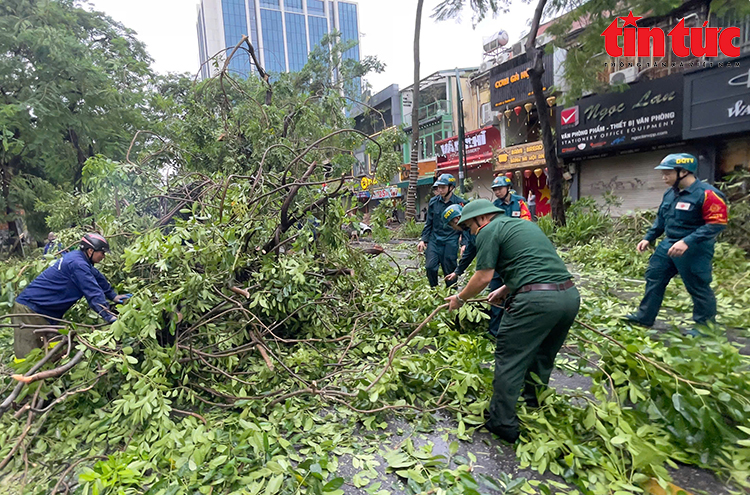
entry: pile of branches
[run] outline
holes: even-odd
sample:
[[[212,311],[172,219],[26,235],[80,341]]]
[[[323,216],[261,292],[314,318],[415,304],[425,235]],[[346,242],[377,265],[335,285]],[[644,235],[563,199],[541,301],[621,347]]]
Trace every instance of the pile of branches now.
[[[215,81],[199,86],[197,91],[218,102],[214,116],[221,132],[216,142],[230,146],[244,140],[248,169],[242,173],[190,171],[191,154],[178,142],[151,131],[138,131],[122,164],[100,157],[89,160],[83,175],[88,190],[56,209],[61,224],[74,223],[76,227],[58,232],[65,245],[74,244],[83,232],[94,229],[107,236],[113,249],[101,268],[118,292],[133,294],[114,325],[98,325],[83,301],[53,326],[29,329],[45,336],[45,347],[7,369],[0,413],[4,425],[1,467],[45,464],[57,477],[51,491],[69,489],[76,464],[125,450],[133,439],[155,438],[156,432],[174,429],[177,417],[191,417],[208,425],[206,415],[250,409],[260,417],[294,399],[344,407],[354,412],[371,414],[390,410],[431,411],[447,406],[447,383],[433,384],[438,393],[406,394],[390,381],[399,374],[393,365],[396,356],[438,313],[424,303],[430,292],[401,276],[401,267],[380,248],[353,249],[344,228],[355,219],[346,214],[356,208],[350,173],[352,157],[344,152],[355,139],[371,141],[377,162],[381,145],[356,130],[319,128],[318,135],[294,138],[294,119],[303,118],[306,110],[269,107],[271,92],[267,89],[265,104],[252,104],[260,121],[283,126],[285,136],[270,143],[257,138],[246,152],[249,130],[234,120],[233,98],[254,99],[227,71],[228,61]],[[40,259],[4,274],[3,300],[9,301],[49,263]],[[51,458],[32,454],[33,445],[41,438],[58,446]],[[405,296],[399,328],[392,328],[393,301]],[[72,450],[90,453],[68,464],[63,453]],[[106,424],[106,432],[97,442],[86,435]],[[358,349],[365,342],[380,342],[380,349]],[[387,393],[400,395],[399,400],[378,401]],[[26,425],[19,431],[11,425],[24,416]],[[5,314],[0,327],[16,328]],[[78,427],[63,418],[80,417]],[[227,80],[236,91],[226,90]]]

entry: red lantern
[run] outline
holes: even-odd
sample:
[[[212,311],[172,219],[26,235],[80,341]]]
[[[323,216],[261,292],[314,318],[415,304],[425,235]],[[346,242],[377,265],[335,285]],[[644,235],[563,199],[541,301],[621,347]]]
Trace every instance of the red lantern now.
[[[515,114],[518,116],[519,116],[522,110],[522,107],[520,106],[516,106],[514,109]]]
[[[509,179],[512,179],[513,174],[511,173],[513,172],[508,172],[504,175]]]
[[[532,172],[531,170],[524,170],[524,177],[528,179],[531,176]]]

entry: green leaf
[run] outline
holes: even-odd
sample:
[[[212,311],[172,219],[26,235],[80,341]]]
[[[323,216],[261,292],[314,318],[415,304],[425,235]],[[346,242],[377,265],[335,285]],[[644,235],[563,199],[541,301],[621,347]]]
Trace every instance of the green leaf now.
[[[265,491],[264,490],[264,495],[273,495],[279,492],[283,482],[283,475],[278,475],[273,477],[269,481]]]
[[[341,487],[345,483],[344,479],[340,477],[336,477],[331,480],[324,485],[323,488],[324,491],[330,491],[335,490]]]

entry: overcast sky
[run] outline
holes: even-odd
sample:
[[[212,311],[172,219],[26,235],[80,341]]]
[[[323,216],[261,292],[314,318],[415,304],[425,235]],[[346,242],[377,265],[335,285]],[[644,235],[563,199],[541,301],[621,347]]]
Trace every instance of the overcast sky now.
[[[94,9],[104,12],[138,33],[138,38],[145,43],[154,62],[155,70],[162,73],[173,72],[196,72],[199,66],[196,25],[196,0],[88,0]],[[438,70],[476,66],[482,62],[482,39],[503,28],[510,34],[510,44],[516,41],[527,31],[534,6],[515,0],[510,13],[494,19],[487,19],[472,30],[470,13],[466,12],[461,22],[451,21],[438,22],[428,16],[439,0],[425,0],[421,40],[421,76],[426,76]],[[416,0],[359,0],[361,41],[361,55],[375,55],[387,66],[384,73],[371,75],[367,79],[375,92],[395,82],[402,88],[410,86],[413,76],[412,49]]]

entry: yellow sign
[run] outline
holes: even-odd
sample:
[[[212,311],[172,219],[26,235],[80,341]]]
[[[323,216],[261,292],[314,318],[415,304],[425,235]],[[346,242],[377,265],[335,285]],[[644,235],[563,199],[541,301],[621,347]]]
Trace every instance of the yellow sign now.
[[[377,180],[368,178],[369,177],[362,177],[360,184],[362,190],[366,190],[372,185],[377,184]]]
[[[494,171],[502,171],[535,166],[544,165],[545,161],[544,147],[541,141],[539,141],[502,149],[497,156],[497,161],[494,167]]]

